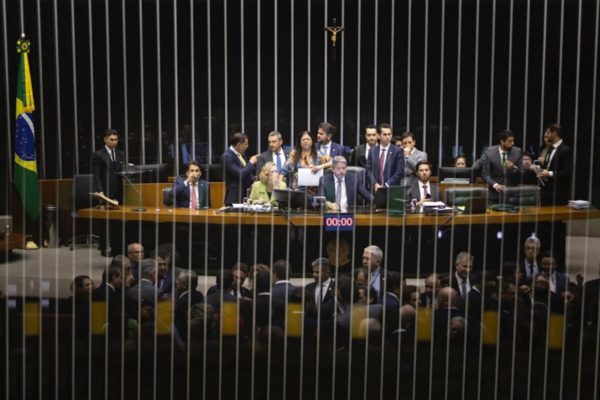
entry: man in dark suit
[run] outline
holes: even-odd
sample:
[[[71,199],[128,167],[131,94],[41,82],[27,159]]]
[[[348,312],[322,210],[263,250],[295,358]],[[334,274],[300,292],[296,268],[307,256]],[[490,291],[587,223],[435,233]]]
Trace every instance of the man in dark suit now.
[[[383,294],[385,289],[384,284],[385,272],[382,266],[383,258],[383,251],[377,245],[370,245],[363,250],[362,261],[362,267],[368,271],[368,287],[372,287],[377,293],[377,302],[382,303]]]
[[[123,188],[122,177],[116,173],[122,170],[125,160],[125,153],[117,148],[119,141],[118,131],[112,129],[107,129],[104,134],[104,146],[92,154],[92,172],[94,176],[95,186],[95,191],[103,193],[106,197],[116,200],[121,204],[123,203]],[[122,242],[120,224],[116,222],[112,222],[108,224],[104,224],[99,233],[99,249],[104,256],[111,256],[108,250],[112,242],[112,255],[122,254],[119,247]]]
[[[370,149],[376,146],[378,142],[379,135],[376,125],[367,125],[365,129],[365,139],[366,143],[360,144],[356,146],[353,150],[350,155],[350,165],[362,167],[366,169],[367,165],[368,157]]]
[[[197,291],[198,275],[192,270],[182,270],[176,278],[176,307],[174,317],[174,323],[183,339],[187,338],[187,332],[188,310],[194,305],[200,303],[205,299],[202,293]]]
[[[113,266],[109,266],[108,269],[104,270],[102,276],[102,284],[92,291],[92,300],[95,302],[105,302],[107,313],[107,328],[109,336],[117,336],[121,334],[122,318],[121,319],[122,305],[120,294],[123,282],[123,277],[121,268]]]
[[[440,201],[438,186],[430,182],[432,167],[431,163],[427,160],[418,162],[415,168],[417,172],[417,180],[410,186],[408,200],[416,199],[419,205],[423,205],[423,203],[430,201]]]
[[[482,176],[488,185],[490,193],[490,198],[495,200],[499,197],[498,193],[504,191],[507,186],[515,186],[520,183],[521,173],[521,162],[522,152],[520,148],[514,146],[514,134],[509,130],[503,130],[498,135],[498,145],[491,146],[484,150],[481,158],[482,172]]]
[[[314,281],[305,286],[305,295],[307,306],[307,313],[309,317],[314,320],[320,315],[321,320],[331,318],[335,310],[335,299],[336,293],[334,280],[330,277],[331,267],[328,258],[317,258],[312,264],[313,277]]]
[[[273,300],[277,300],[285,303],[285,301],[290,299],[292,295],[297,288],[289,281],[289,276],[290,264],[285,260],[278,260],[272,264],[272,271],[274,284],[271,293]]]
[[[319,124],[317,134],[317,140],[316,149],[321,163],[325,163],[327,162],[336,156],[340,155],[344,156],[344,148],[339,144],[332,141],[332,137],[336,132],[336,127],[326,121]]]
[[[338,212],[347,212],[356,206],[358,203],[357,195],[369,203],[373,201],[373,195],[368,192],[360,178],[356,175],[351,174],[347,174],[347,161],[345,157],[341,156],[337,156],[332,159],[332,174],[326,174],[320,178],[319,190],[321,195],[326,197],[327,205],[327,210]]]
[[[233,133],[229,140],[229,147],[222,156],[222,160],[226,187],[226,193],[224,201],[224,205],[230,205],[236,203],[241,203],[247,192],[254,180],[254,176],[255,166],[258,161],[258,155],[254,155],[247,161],[244,154],[248,147],[248,138],[244,133]]]
[[[550,124],[546,129],[544,133],[544,141],[547,147],[542,163],[542,170],[538,172],[538,177],[542,179],[541,188],[542,205],[551,205],[556,204],[565,205],[571,197],[571,185],[573,166],[573,154],[571,149],[563,142],[562,135],[562,127],[558,124]]]
[[[472,288],[475,280],[472,273],[474,257],[469,252],[461,252],[456,256],[455,263],[455,271],[453,275],[451,275],[451,286],[464,301],[467,297],[469,292]]]
[[[173,187],[173,196],[176,207],[196,209],[210,208],[210,195],[209,184],[205,180],[201,180],[202,172],[199,163],[194,160],[187,165],[185,178],[181,176],[177,177]]]
[[[544,251],[541,257],[541,265],[542,271],[548,278],[550,291],[560,296],[561,293],[565,291],[569,283],[569,279],[567,275],[558,271],[557,270],[557,264],[556,259],[551,251],[546,250],[548,251]]]
[[[391,144],[392,134],[392,127],[388,124],[381,124],[379,129],[380,135],[380,144],[370,149],[367,165],[367,173],[371,182],[371,188],[375,191],[382,187],[386,187],[400,185],[405,169],[404,154],[402,150]]]
[[[542,272],[541,268],[541,264],[538,257],[540,252],[541,247],[541,243],[538,237],[533,236],[526,239],[524,245],[524,257],[523,261],[519,265],[519,270],[524,278],[526,283],[531,283],[533,279],[538,273]]]
[[[143,259],[140,265],[140,279],[138,283],[127,291],[127,298],[130,304],[129,311],[129,316],[135,319],[138,315],[138,308],[141,301],[145,301],[153,304],[157,301],[165,297],[162,289],[156,287],[157,269],[157,263],[155,259]]]
[[[268,150],[260,154],[256,167],[256,175],[258,176],[266,163],[271,161],[276,167],[281,176],[285,170],[284,166],[289,157],[289,149],[285,149],[283,146],[283,141],[281,133],[277,131],[271,131],[268,136]]]

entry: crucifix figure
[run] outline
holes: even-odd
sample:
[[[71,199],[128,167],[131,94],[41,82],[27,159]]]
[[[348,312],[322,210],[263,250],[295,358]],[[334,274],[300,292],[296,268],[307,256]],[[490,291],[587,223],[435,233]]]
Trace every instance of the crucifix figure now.
[[[336,49],[335,49],[337,41],[337,34],[341,32],[345,29],[343,26],[338,26],[337,23],[336,18],[333,18],[333,22],[331,26],[329,26],[325,27],[325,31],[327,31],[331,33],[332,34],[330,39],[332,46],[332,61],[335,62],[336,60]]]

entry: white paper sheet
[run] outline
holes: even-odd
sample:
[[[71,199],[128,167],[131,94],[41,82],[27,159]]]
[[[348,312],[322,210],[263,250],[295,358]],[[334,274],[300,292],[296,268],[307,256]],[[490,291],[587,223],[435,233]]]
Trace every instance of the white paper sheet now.
[[[310,168],[299,168],[298,171],[298,186],[319,186],[319,180],[323,175],[323,170],[321,169],[315,174],[312,173]]]

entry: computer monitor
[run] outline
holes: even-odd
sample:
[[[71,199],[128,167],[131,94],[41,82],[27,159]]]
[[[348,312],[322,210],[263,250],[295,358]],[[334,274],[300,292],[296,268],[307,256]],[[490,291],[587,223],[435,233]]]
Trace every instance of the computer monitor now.
[[[438,172],[438,178],[439,182],[443,182],[446,179],[453,180],[458,179],[462,179],[467,180],[470,182],[474,182],[474,170],[471,168],[442,167],[441,167],[439,167]]]
[[[447,205],[454,207],[465,207],[465,213],[481,213],[486,211],[487,207],[489,193],[487,188],[483,187],[452,187],[445,190],[445,201]]]
[[[167,164],[163,163],[164,164],[154,164],[134,165],[130,167],[130,171],[131,170],[137,171],[141,173],[138,177],[138,183],[150,183],[167,182]]]
[[[313,208],[312,203],[306,191],[297,191],[289,189],[274,189],[273,194],[278,203],[279,209],[292,210],[304,210]]]
[[[376,191],[374,201],[376,209],[385,209],[389,212],[398,213],[403,213],[406,209],[406,197],[407,187],[403,186],[391,186],[389,187],[383,187]]]
[[[499,202],[516,206],[538,206],[540,203],[541,192],[539,187],[534,185],[522,185],[518,186],[513,186],[507,187],[504,191],[500,193]]]

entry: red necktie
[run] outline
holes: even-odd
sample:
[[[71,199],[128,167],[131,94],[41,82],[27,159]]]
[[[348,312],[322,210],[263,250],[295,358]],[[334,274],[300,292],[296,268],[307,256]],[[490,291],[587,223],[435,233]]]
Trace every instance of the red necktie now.
[[[387,150],[382,148],[379,160],[379,182],[382,186],[384,183],[384,177],[385,159],[385,151]]]
[[[424,197],[422,198],[427,199],[431,197],[428,192],[427,187],[427,185],[423,185],[423,189]]]
[[[196,190],[196,184],[190,184],[190,204],[192,209],[196,209],[198,208],[198,204]]]

